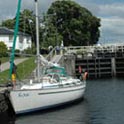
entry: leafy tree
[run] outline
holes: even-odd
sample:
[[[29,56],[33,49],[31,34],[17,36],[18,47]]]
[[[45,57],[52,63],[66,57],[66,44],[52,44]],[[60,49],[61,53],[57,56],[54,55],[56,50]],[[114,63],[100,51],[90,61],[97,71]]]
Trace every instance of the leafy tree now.
[[[19,22],[19,31],[30,34],[31,36],[32,34],[32,39],[34,42],[35,38],[35,34],[36,36],[35,29],[35,15],[32,13],[34,12],[27,9],[26,9],[22,11],[20,15]]]
[[[35,15],[32,13],[34,12],[27,9],[23,10],[20,14],[19,23],[19,31],[29,34],[32,36],[32,40],[36,45],[35,40],[36,42],[35,36],[36,38],[36,34],[35,31],[36,33],[35,28]],[[15,19],[17,18],[12,18],[14,19],[9,19],[2,22],[2,26],[4,26],[10,29],[14,29],[15,23]]]
[[[2,22],[2,26],[6,27],[10,29],[14,29],[15,20],[11,19],[8,19]]]
[[[0,57],[5,57],[7,54],[7,48],[6,44],[3,43],[5,42],[0,41]]]
[[[99,38],[100,34],[99,28],[100,26],[100,19],[93,16],[91,12],[85,8],[72,1],[68,0],[63,0],[59,1],[59,0],[52,3],[52,4],[48,10],[47,12],[48,16],[48,19],[49,17],[51,21],[48,21],[48,25],[52,25],[56,28],[57,32],[61,38],[59,39],[58,37],[58,41],[59,40],[63,39],[64,43],[64,45],[68,46],[71,45],[91,45],[96,44]],[[52,31],[49,35],[53,33]],[[54,16],[51,16],[52,15]]]
[[[56,46],[58,44],[60,44],[61,39],[62,41],[62,36],[57,32],[57,28],[51,23],[47,22],[49,21],[48,19],[45,25],[45,27],[46,28],[42,29],[42,34],[41,32],[42,36],[42,41],[43,41],[41,45],[42,47],[46,47],[51,46],[49,45]]]

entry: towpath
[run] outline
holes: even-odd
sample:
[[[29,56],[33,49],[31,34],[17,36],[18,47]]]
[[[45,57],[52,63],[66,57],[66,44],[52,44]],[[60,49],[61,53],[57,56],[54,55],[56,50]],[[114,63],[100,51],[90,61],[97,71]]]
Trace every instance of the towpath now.
[[[2,64],[1,65],[1,71],[4,71],[10,68],[10,62],[9,61]],[[23,58],[19,59],[15,59],[14,62],[17,66],[18,64],[23,62],[24,61],[28,59],[29,58]]]

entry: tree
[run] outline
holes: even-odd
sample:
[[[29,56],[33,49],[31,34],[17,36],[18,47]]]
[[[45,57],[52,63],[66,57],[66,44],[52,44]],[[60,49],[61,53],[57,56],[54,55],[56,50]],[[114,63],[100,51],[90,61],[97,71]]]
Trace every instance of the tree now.
[[[0,57],[5,57],[7,54],[7,46],[3,43],[5,42],[0,41]]]
[[[2,22],[2,26],[6,27],[10,29],[14,29],[15,20],[11,19],[8,19]]]
[[[32,13],[34,12],[27,9],[25,9],[21,12],[19,22],[19,31],[30,34],[31,36],[32,34],[32,39],[34,42],[35,38],[35,34],[36,36],[35,29],[35,15]]]
[[[61,39],[58,38],[58,40],[63,40],[65,46],[73,45],[77,45],[75,46],[82,45],[91,45],[96,44],[99,38],[100,34],[99,28],[100,26],[100,19],[92,15],[92,14],[90,11],[74,2],[69,0],[63,0],[59,1],[59,0],[52,3],[52,4],[48,10],[47,12],[48,18],[50,18],[51,21],[48,22],[48,25],[52,25],[55,27],[57,35],[58,33],[60,37],[61,35]],[[49,35],[54,32],[48,32],[50,33]],[[48,16],[50,15],[55,15],[53,16]]]
[[[43,20],[45,21],[44,24],[45,27],[40,29],[42,30],[42,34],[41,32],[42,36],[41,34],[42,37],[42,41],[43,41],[41,45],[43,47],[47,47],[52,45],[53,46],[57,46],[55,45],[60,44],[61,39],[62,41],[62,36],[57,32],[57,28],[51,23],[49,21],[51,20],[46,19],[48,20]]]
[[[35,40],[36,42],[36,35],[35,31],[36,33],[35,26],[35,15],[32,13],[34,12],[27,9],[25,9],[20,13],[19,24],[19,31],[29,34],[32,36],[32,40],[36,45]],[[4,26],[10,29],[14,29],[15,23],[15,18],[16,20],[15,16],[13,19],[9,19],[2,22],[2,26]]]

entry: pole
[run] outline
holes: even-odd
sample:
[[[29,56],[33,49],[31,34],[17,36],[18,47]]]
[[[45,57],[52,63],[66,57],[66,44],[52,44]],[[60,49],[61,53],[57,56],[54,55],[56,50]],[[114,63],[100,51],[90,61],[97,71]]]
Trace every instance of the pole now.
[[[15,26],[14,33],[13,45],[11,54],[10,59],[10,63],[11,61],[10,66],[9,79],[11,79],[12,72],[13,64],[15,56],[15,52],[16,40],[18,32],[19,22],[20,11],[21,5],[21,0],[18,0],[18,4],[16,16],[16,22]]]
[[[35,0],[35,7],[36,11],[35,9],[36,15],[36,36],[37,50],[37,73],[38,81],[40,81],[39,77],[40,79],[40,74],[39,67],[40,69],[39,60],[40,55],[39,48],[39,23],[38,10],[38,2],[37,1],[39,0]]]

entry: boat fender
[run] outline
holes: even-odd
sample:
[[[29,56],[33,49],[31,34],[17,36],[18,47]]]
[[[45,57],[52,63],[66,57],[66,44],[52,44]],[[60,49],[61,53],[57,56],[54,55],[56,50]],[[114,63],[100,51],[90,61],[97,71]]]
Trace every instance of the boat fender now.
[[[51,83],[49,84],[51,84],[55,83],[54,82],[53,78],[52,80],[51,78],[49,82]]]
[[[85,72],[83,75],[83,80],[86,80],[88,73],[89,72]]]
[[[33,84],[33,80],[30,80],[30,84]]]

